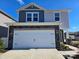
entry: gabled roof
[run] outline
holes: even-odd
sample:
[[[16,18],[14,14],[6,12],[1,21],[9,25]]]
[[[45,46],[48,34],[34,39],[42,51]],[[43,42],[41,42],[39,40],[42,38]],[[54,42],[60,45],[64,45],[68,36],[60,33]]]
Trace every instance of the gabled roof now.
[[[0,13],[1,13],[7,17],[11,19],[16,22],[16,20],[14,19],[9,15],[5,12],[0,9]]]
[[[40,9],[37,10],[45,10],[45,9],[41,7],[34,3],[30,3],[30,4],[24,6],[18,9],[17,12],[21,11],[19,10],[24,10],[29,7],[33,5],[34,6]]]

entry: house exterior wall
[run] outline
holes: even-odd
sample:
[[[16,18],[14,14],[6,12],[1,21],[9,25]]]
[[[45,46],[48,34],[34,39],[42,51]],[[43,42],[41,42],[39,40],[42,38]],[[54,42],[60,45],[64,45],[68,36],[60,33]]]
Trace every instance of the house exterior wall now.
[[[69,29],[69,22],[68,11],[51,11],[53,12],[49,11],[45,11],[47,12],[44,12],[44,21],[47,22],[55,22],[55,13],[60,13],[60,17],[58,18],[60,18],[59,22],[61,23],[60,28],[60,29],[64,29],[63,30]]]
[[[54,16],[54,12],[44,12],[44,21],[47,22],[54,22],[55,21]]]
[[[62,29],[66,31],[68,31],[69,27],[69,16],[68,18],[69,14],[68,16],[68,10],[47,10],[43,8],[40,8],[40,6],[37,6],[37,5],[33,3],[34,4],[31,4],[24,6],[23,7],[19,9],[19,22],[27,22],[26,19],[26,12],[39,12],[39,18],[40,18],[38,22],[55,22],[55,13],[60,13],[59,19],[60,18],[59,22],[61,22],[61,25],[59,26],[61,30]]]
[[[61,12],[61,17],[60,21],[62,24],[61,23],[60,28],[65,30],[68,29],[69,29],[69,22],[68,11],[64,11],[66,12]]]
[[[3,37],[7,37],[8,29],[9,28],[5,27],[0,26],[0,38]]]
[[[69,34],[69,38],[72,39],[76,40],[75,39],[75,35],[73,35]]]
[[[79,41],[79,32],[76,32],[75,35],[75,39]]]
[[[3,40],[4,48],[7,48],[8,46],[8,37],[7,39],[8,35],[8,29],[9,31],[7,23],[10,23],[15,22],[13,18],[12,18],[8,15],[4,13],[4,12],[0,10],[0,39],[2,39]]]
[[[69,32],[69,38],[70,38],[76,41],[77,39],[79,42],[79,32]]]
[[[66,30],[67,29],[68,31],[69,27],[69,18],[68,20],[69,16],[68,18],[68,12],[66,11],[60,12],[62,11],[55,11],[49,12],[51,11],[38,10],[23,10],[25,11],[20,11],[19,14],[19,22],[27,22],[26,19],[26,12],[39,12],[39,22],[55,22],[55,13],[58,13],[56,12],[60,13],[60,18],[59,22],[61,22],[60,29]]]
[[[9,27],[5,24],[11,22],[16,22],[10,18],[6,16],[2,13],[0,11],[0,26],[7,27]]]
[[[5,38],[6,37],[7,39],[8,29],[8,25],[5,23],[8,23],[15,22],[15,21],[11,19],[8,15],[1,11],[0,12],[0,37],[3,38],[1,37]]]
[[[42,10],[27,10],[23,11],[20,11],[19,14],[19,22],[27,22],[26,19],[26,12],[39,12],[39,22],[44,22],[44,11]]]

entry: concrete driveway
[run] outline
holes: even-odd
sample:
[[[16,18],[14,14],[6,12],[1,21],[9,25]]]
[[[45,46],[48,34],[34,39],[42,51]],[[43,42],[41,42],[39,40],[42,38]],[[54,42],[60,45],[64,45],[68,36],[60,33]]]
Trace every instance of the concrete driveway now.
[[[1,56],[3,53],[0,53]]]
[[[0,59],[66,59],[55,49],[30,49],[28,50],[11,50],[7,52],[0,56]]]

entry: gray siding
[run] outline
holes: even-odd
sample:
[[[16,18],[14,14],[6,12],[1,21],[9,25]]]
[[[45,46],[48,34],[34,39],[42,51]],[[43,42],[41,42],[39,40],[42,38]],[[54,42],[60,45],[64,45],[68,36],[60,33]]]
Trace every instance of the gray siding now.
[[[26,12],[39,12],[39,22],[44,22],[44,11],[42,10],[27,10],[25,11],[20,11],[19,14],[19,22],[26,22]]]
[[[20,11],[19,14],[19,22],[26,22],[26,12],[24,11]]]
[[[8,28],[0,26],[0,37],[7,37]]]

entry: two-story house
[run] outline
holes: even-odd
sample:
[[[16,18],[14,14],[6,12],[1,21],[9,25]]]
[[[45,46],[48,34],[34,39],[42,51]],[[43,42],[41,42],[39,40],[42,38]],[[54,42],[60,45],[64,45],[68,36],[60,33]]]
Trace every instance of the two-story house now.
[[[59,49],[60,45],[60,29],[62,30],[66,30],[64,31],[68,30],[69,26],[68,19],[68,11],[66,10],[47,10],[33,3],[31,3],[18,9],[17,11],[19,14],[19,21],[15,23],[9,23],[9,35],[8,48],[10,49],[25,48],[55,48]]]

